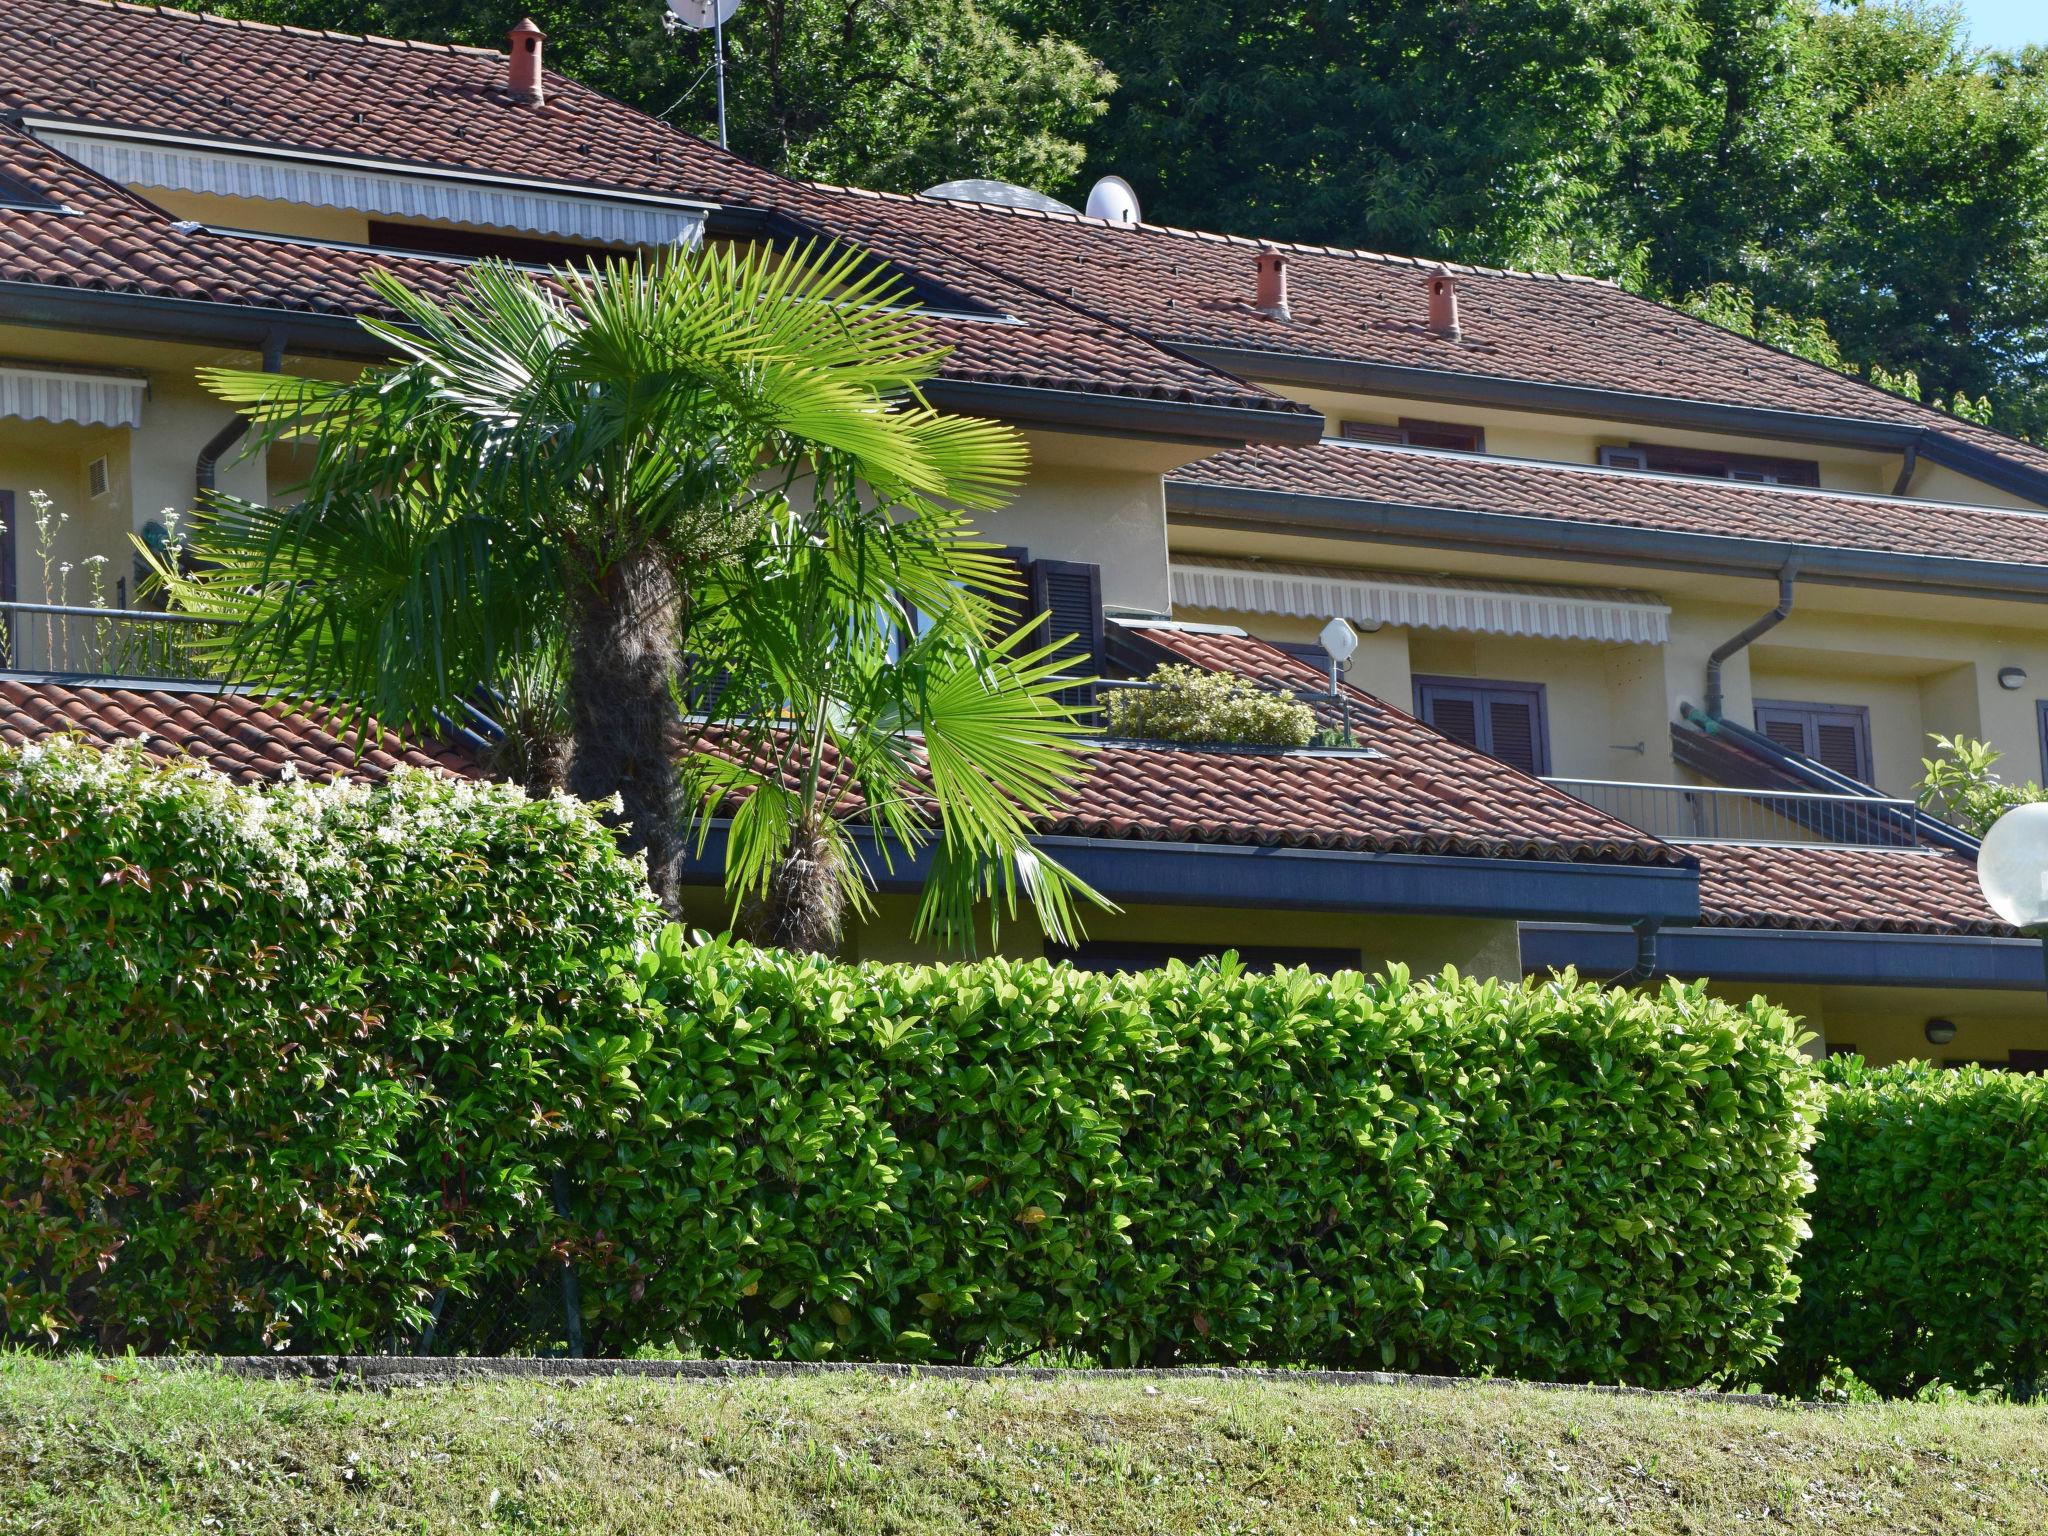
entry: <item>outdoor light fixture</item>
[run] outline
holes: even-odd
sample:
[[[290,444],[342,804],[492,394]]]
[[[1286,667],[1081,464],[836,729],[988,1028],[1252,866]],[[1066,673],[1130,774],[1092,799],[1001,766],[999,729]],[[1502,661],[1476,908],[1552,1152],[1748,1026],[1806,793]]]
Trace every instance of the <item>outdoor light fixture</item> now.
[[[1930,1018],[1926,1023],[1924,1029],[1925,1038],[1931,1044],[1940,1046],[1949,1044],[1955,1039],[1957,1032],[1957,1025],[1948,1018]]]
[[[2023,668],[2016,666],[2008,666],[2000,669],[1997,674],[1997,680],[2002,689],[2009,691],[2017,691],[2026,683],[2028,674]]]
[[[2001,918],[2037,938],[2048,937],[2048,802],[2016,806],[2001,816],[1984,836],[1977,860],[1978,879],[1986,902]]]

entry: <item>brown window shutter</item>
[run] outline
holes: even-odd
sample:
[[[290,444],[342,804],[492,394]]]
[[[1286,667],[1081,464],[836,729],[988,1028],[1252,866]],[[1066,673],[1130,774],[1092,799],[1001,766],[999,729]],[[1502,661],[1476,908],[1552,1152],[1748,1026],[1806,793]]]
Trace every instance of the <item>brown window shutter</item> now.
[[[1487,700],[1491,755],[1532,776],[1539,771],[1536,722],[1533,702],[1525,699],[1492,697]]]
[[[1344,440],[1393,445],[1401,445],[1405,439],[1401,427],[1347,420],[1340,423],[1340,435]]]
[[[1102,673],[1105,640],[1099,566],[1091,563],[1041,559],[1029,565],[1032,612],[1046,615],[1040,643],[1060,642],[1065,672],[1082,677],[1098,677]],[[1093,690],[1085,687],[1067,691],[1061,696],[1069,702],[1088,702]]]
[[[1437,691],[1426,695],[1422,712],[1425,723],[1448,737],[1476,748],[1480,746],[1478,709],[1476,698]]]
[[[1034,604],[1028,551],[1021,547],[1010,546],[991,552],[1003,561],[1013,582],[1005,593],[990,597],[998,615],[994,639],[1005,640],[1037,615],[1039,610]]]
[[[1799,719],[1785,716],[1766,716],[1760,709],[1758,722],[1762,734],[1786,752],[1807,756],[1807,743],[1805,722]]]
[[[1482,452],[1484,445],[1483,429],[1473,425],[1416,419],[1402,418],[1399,425],[1402,441],[1411,446],[1472,453]]]
[[[1861,780],[1867,777],[1860,733],[1852,724],[1824,721],[1816,721],[1814,757],[1825,766],[1835,771]]]

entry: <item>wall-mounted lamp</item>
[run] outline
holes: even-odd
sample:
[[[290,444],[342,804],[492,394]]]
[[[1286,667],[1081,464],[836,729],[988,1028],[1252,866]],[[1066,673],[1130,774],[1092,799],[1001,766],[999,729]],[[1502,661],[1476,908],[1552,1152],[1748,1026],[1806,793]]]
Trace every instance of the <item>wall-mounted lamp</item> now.
[[[2002,689],[2015,692],[2026,684],[2028,674],[2023,668],[2016,666],[2009,666],[1998,669],[1997,680]]]
[[[1938,1017],[1927,1020],[1924,1029],[1924,1034],[1927,1041],[1934,1045],[1947,1045],[1955,1039],[1958,1028],[1952,1020]]]

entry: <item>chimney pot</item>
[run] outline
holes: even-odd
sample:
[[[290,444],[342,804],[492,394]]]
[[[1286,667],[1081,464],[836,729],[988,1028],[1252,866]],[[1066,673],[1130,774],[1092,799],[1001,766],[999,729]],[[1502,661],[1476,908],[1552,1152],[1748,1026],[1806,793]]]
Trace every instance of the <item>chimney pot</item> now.
[[[510,51],[508,81],[509,89],[515,97],[537,104],[544,102],[543,67],[543,45],[546,35],[530,16],[524,18],[506,33]]]
[[[1254,307],[1267,317],[1280,320],[1291,320],[1286,255],[1276,248],[1269,246],[1260,249],[1256,259],[1257,278]]]
[[[1459,341],[1462,337],[1455,281],[1448,271],[1439,268],[1432,271],[1428,279],[1428,327],[1431,331],[1452,341]]]

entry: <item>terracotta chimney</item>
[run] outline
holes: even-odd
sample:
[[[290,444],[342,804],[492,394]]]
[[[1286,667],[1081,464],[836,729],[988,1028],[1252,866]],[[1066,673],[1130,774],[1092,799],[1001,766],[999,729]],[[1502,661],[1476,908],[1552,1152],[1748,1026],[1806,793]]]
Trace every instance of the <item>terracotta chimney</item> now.
[[[1462,336],[1455,282],[1449,272],[1439,267],[1432,271],[1428,280],[1428,328],[1433,332],[1453,341],[1461,340]]]
[[[1255,308],[1267,317],[1280,320],[1291,319],[1288,295],[1287,261],[1284,253],[1272,246],[1261,247],[1256,259],[1257,278],[1255,300]]]
[[[543,67],[543,46],[545,34],[529,15],[518,23],[506,34],[510,50],[508,85],[514,97],[537,104],[544,102]]]

